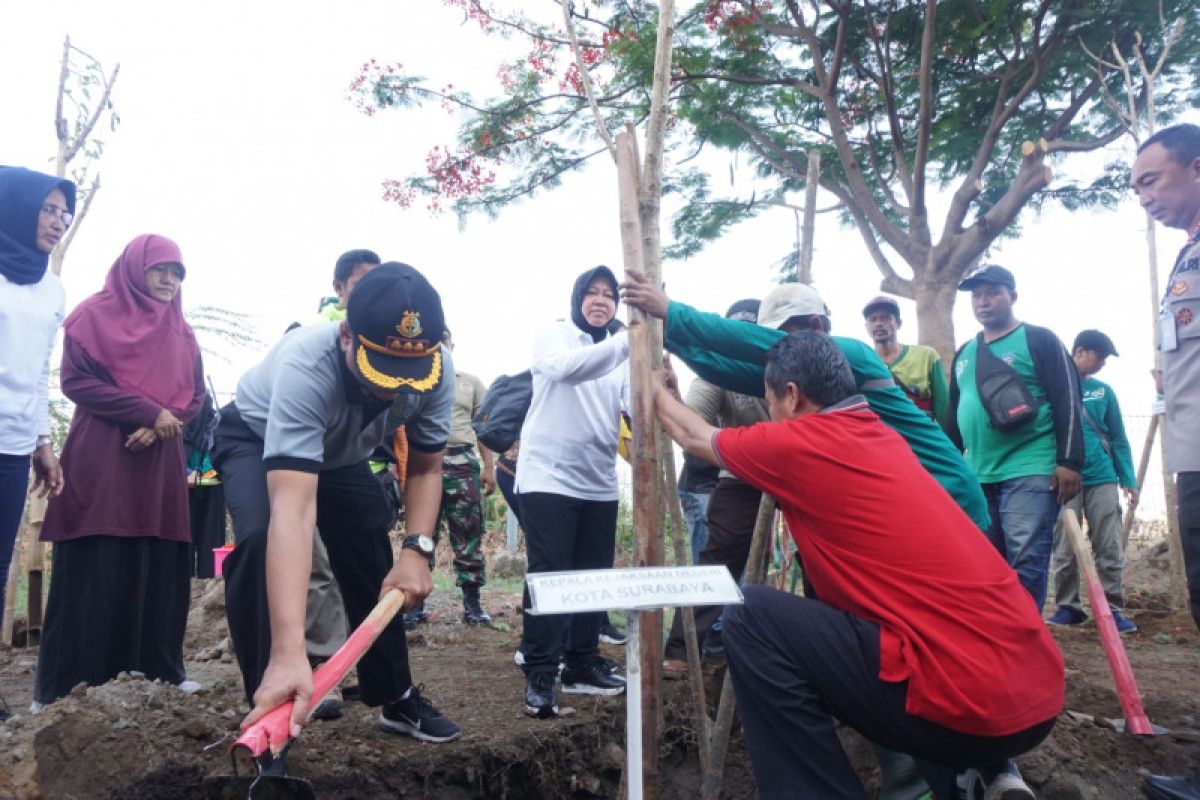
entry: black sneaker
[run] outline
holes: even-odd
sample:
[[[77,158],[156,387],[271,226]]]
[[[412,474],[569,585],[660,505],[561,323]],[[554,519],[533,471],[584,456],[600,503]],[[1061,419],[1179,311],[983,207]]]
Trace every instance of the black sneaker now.
[[[618,674],[621,664],[617,661],[597,656],[597,663],[610,674],[622,678]]]
[[[379,718],[379,727],[386,732],[412,736],[424,742],[441,743],[453,741],[461,737],[461,731],[457,725],[443,716],[431,703],[422,696],[423,685],[411,687],[408,697],[399,699],[382,707]]]
[[[721,628],[714,628],[709,630],[704,639],[702,650],[703,655],[718,655],[724,653]]]
[[[559,711],[555,695],[555,674],[550,672],[536,672],[527,676],[524,711],[527,715],[536,718],[543,719],[556,716]]]
[[[626,644],[628,638],[626,634],[613,626],[610,621],[605,621],[601,626],[599,630],[599,641],[610,644],[617,645],[622,645]]]
[[[618,695],[625,691],[626,683],[623,677],[610,673],[597,657],[584,664],[573,666],[568,664],[561,673],[563,692],[569,694],[585,694],[609,696]]]

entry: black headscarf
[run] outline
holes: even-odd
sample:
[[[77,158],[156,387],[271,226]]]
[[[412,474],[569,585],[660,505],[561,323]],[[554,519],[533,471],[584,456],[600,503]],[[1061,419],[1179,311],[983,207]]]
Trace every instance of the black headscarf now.
[[[48,194],[57,187],[62,190],[70,213],[74,214],[76,197],[75,185],[71,181],[18,167],[0,166],[0,273],[12,283],[24,285],[34,284],[40,281],[48,268],[49,256],[37,247],[37,231],[41,209]]]
[[[584,317],[582,311],[582,302],[589,285],[597,278],[602,278],[610,284],[615,297],[618,291],[618,283],[614,274],[608,267],[601,265],[583,273],[576,279],[571,297],[571,320],[579,329],[591,335],[594,342],[600,342],[607,336],[608,326],[595,327],[589,324]]]

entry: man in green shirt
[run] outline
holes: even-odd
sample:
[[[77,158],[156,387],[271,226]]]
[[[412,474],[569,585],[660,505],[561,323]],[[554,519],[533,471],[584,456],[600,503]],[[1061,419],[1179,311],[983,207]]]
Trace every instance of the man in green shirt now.
[[[949,391],[944,368],[936,349],[927,346],[901,344],[898,340],[898,331],[902,324],[899,305],[895,299],[881,294],[868,302],[863,311],[867,332],[873,342],[876,353],[887,366],[898,384],[909,396],[916,406],[940,423],[946,418]]]
[[[1073,359],[1082,383],[1083,432],[1085,453],[1081,492],[1065,505],[1081,520],[1085,518],[1099,576],[1118,631],[1124,633],[1136,632],[1137,626],[1122,614],[1123,600],[1122,582],[1123,564],[1122,532],[1118,485],[1124,490],[1130,503],[1136,503],[1138,491],[1131,450],[1125,431],[1117,398],[1112,388],[1093,376],[1104,367],[1107,357],[1119,355],[1110,338],[1099,330],[1084,330],[1076,337],[1073,347]],[[1056,526],[1052,563],[1057,611],[1046,620],[1053,625],[1081,625],[1087,620],[1080,601],[1078,566],[1060,520]]]
[[[674,355],[682,360],[700,377],[724,389],[757,397],[764,397],[763,370],[766,353],[774,343],[790,333],[793,328],[829,331],[828,310],[815,291],[803,284],[786,284],[776,287],[763,301],[758,324],[729,319],[714,313],[705,313],[671,299],[644,277],[629,272],[630,281],[622,287],[623,300],[646,313],[665,320],[664,345]],[[987,504],[974,472],[940,428],[914,404],[895,382],[886,366],[868,345],[858,340],[832,336],[851,366],[857,391],[865,396],[873,412],[904,438],[921,463],[983,531],[989,526]]]
[[[1045,602],[1055,522],[1060,506],[1079,493],[1084,455],[1078,375],[1068,353],[1052,331],[1018,321],[1011,310],[1017,298],[1014,275],[999,265],[985,265],[959,284],[960,291],[970,291],[973,312],[984,330],[957,351],[951,376],[950,409],[945,425],[950,438],[962,447],[967,460],[975,470],[986,494],[992,523],[987,535],[1017,573],[1040,612]],[[998,429],[989,415],[976,379],[980,346],[1015,372],[1029,396],[1021,406],[1004,406],[1010,412],[1019,409],[1033,411],[1031,419],[1005,430]],[[981,375],[991,372],[985,365]]]

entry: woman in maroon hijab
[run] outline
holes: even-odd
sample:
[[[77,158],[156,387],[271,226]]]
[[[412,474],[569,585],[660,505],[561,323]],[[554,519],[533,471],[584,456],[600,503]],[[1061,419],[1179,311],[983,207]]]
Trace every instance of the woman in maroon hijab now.
[[[111,268],[101,291],[82,302],[66,320],[61,376],[62,391],[76,406],[61,460],[68,488],[49,504],[41,538],[53,544],[53,571],[36,677],[35,701],[44,705],[68,693],[76,683],[102,684],[126,669],[177,684],[185,680],[182,650],[189,600],[189,523],[181,427],[197,412],[205,396],[201,358],[193,332],[182,316],[179,288],[185,273],[178,245],[163,236],[145,235],[134,238]]]

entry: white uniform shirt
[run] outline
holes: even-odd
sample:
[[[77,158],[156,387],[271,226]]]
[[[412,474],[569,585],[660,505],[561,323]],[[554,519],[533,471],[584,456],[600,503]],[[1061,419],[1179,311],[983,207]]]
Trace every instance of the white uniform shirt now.
[[[51,355],[57,331],[63,322],[65,311],[65,292],[58,277],[48,271],[39,282],[27,285],[15,284],[0,274],[0,454],[23,456],[34,451],[37,437],[50,434],[48,391]]]
[[[531,368],[533,389],[531,404],[521,431],[516,487],[519,493],[548,492],[585,500],[610,501],[619,498],[615,466],[620,411],[628,405],[628,335],[623,332],[597,343],[570,321],[559,321],[538,331]]]

